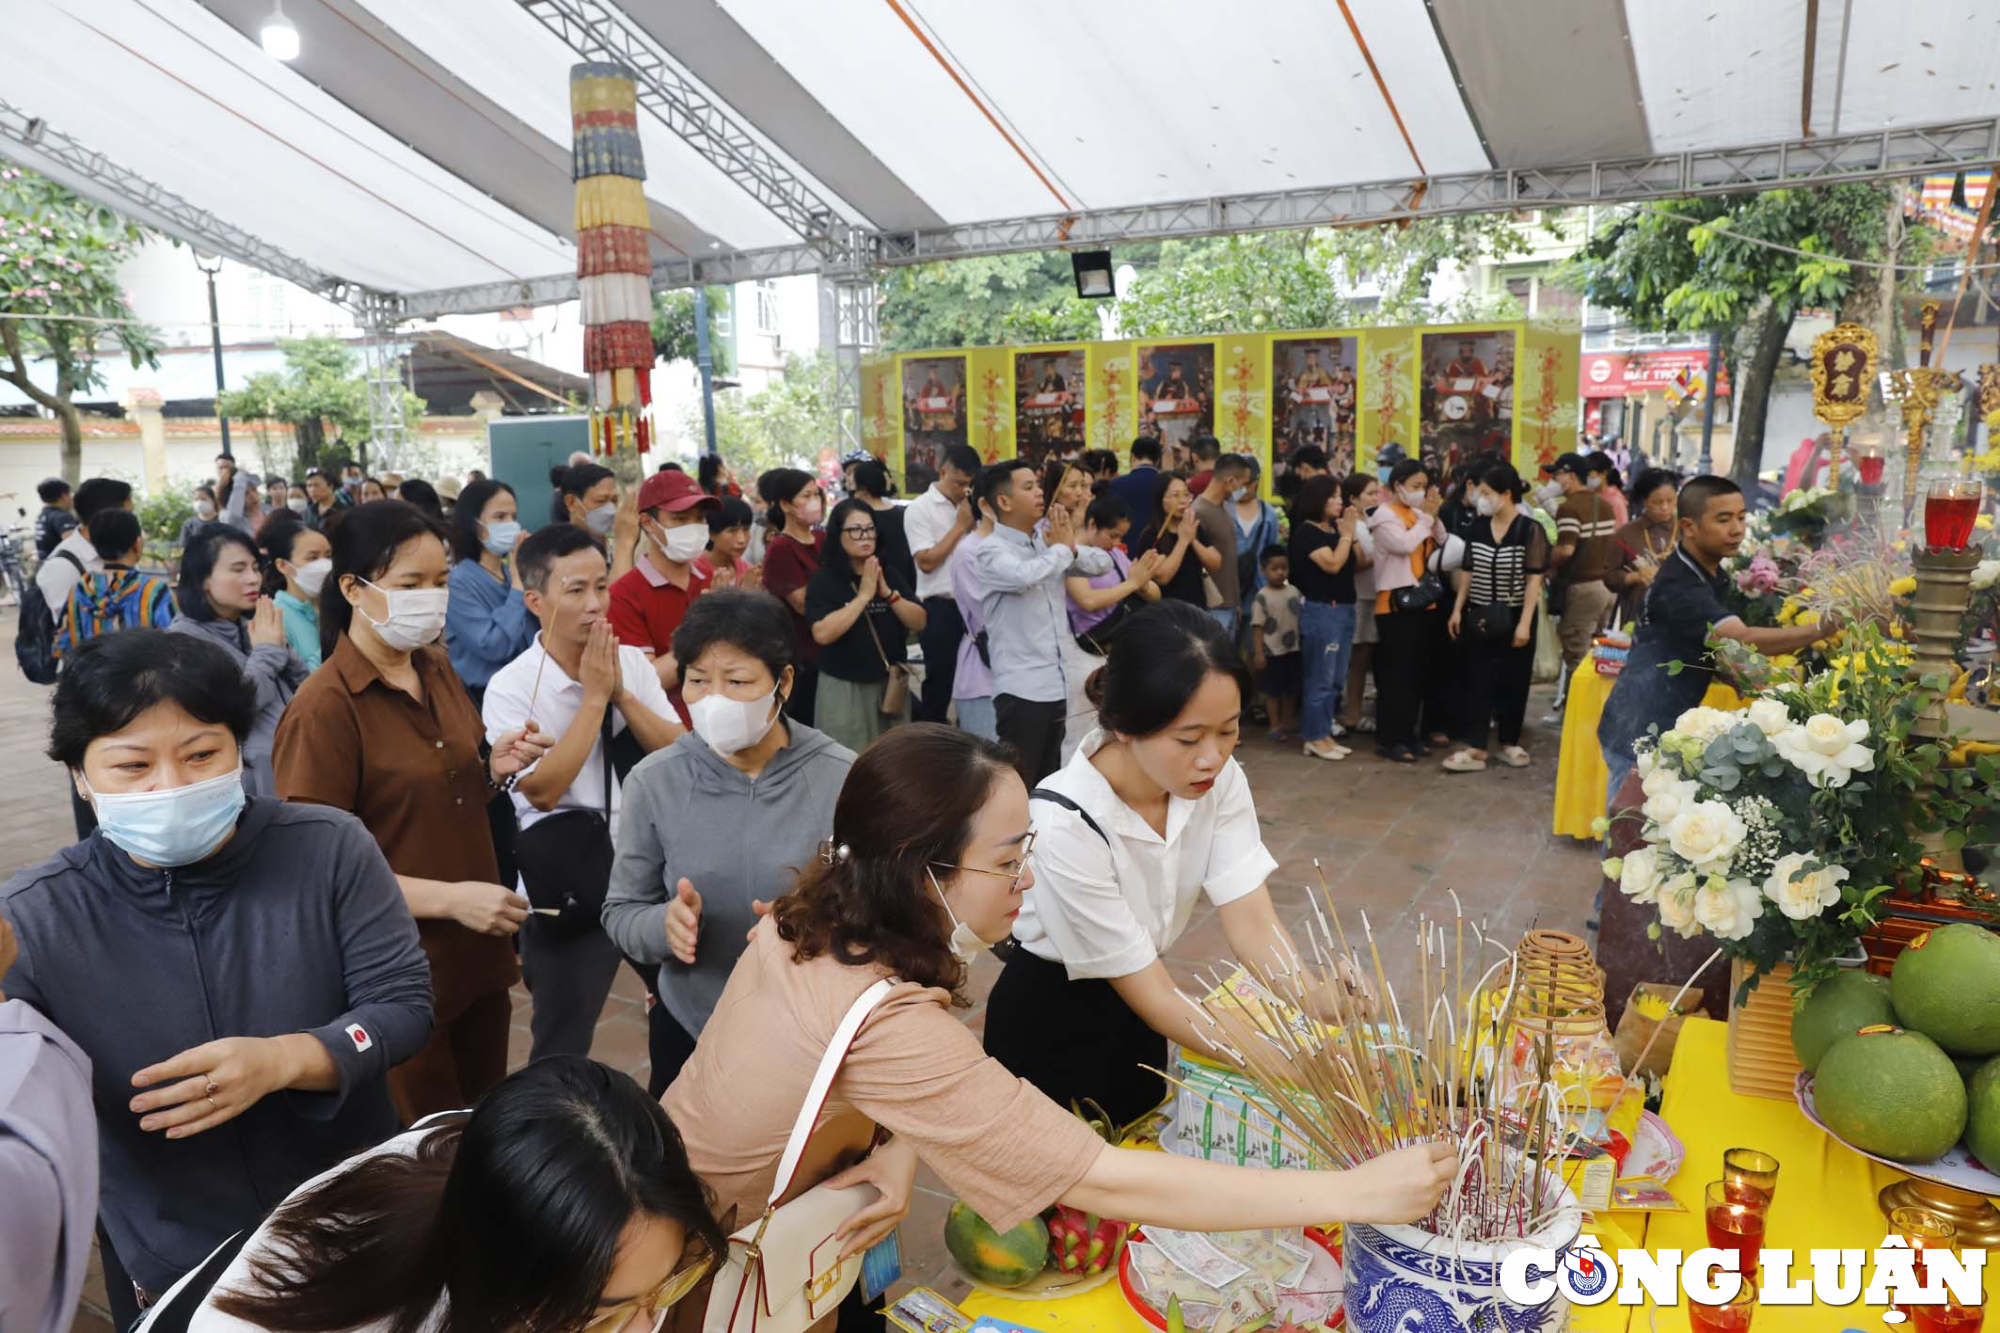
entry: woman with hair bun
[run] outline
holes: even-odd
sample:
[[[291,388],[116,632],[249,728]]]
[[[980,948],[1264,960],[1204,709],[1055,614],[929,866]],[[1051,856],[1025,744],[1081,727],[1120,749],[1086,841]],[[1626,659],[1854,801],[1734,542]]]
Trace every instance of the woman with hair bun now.
[[[1061,1102],[1051,1101],[989,1056],[950,1009],[965,1006],[970,960],[1002,938],[1038,895],[1039,835],[1029,832],[1029,797],[1005,749],[956,728],[920,721],[889,731],[855,761],[834,808],[832,837],[754,932],[688,1062],[663,1101],[685,1136],[690,1166],[717,1192],[717,1212],[746,1226],[762,1212],[819,1060],[855,1000],[888,981],[828,1088],[791,1190],[870,1183],[880,1190],[835,1229],[842,1255],[856,1254],[888,1235],[907,1212],[919,1159],[991,1226],[1004,1231],[1058,1203],[1106,1217],[1144,1218],[1161,1227],[1220,1231],[1356,1220],[1399,1220],[1427,1214],[1458,1167],[1448,1143],[1404,1148],[1343,1172],[1267,1171],[1106,1145]],[[1214,637],[1223,632],[1201,609],[1185,608]],[[1087,1027],[1070,1014],[1061,1022],[1065,1040]]]
[[[1122,1124],[1161,1102],[1166,1086],[1141,1066],[1164,1068],[1170,1039],[1200,1054],[1208,1053],[1161,958],[1184,933],[1199,897],[1214,903],[1232,951],[1245,960],[1298,956],[1265,884],[1277,863],[1263,844],[1247,778],[1233,757],[1251,685],[1227,631],[1201,608],[1165,599],[1130,618],[1090,686],[1098,721],[1067,765],[1031,792],[1036,834],[1038,892],[1027,901],[1013,930],[1016,946],[988,1001],[986,1051],[1063,1106],[1089,1098]],[[1360,991],[1359,975],[1347,975],[1350,989]]]

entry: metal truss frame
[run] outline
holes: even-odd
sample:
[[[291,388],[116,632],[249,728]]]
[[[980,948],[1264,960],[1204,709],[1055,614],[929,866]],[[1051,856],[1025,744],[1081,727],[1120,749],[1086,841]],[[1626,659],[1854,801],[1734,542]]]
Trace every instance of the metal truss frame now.
[[[688,77],[668,53],[616,5],[605,0],[518,0],[522,7],[586,60],[620,64],[634,75],[638,102],[807,243],[836,244],[836,230],[845,223],[840,211],[777,156],[729,109]]]
[[[177,196],[156,183],[8,103],[0,99],[0,154],[47,176],[84,195],[105,202],[138,221],[203,250],[218,253],[338,300],[357,288],[298,259]]]
[[[2000,157],[2000,116],[1949,124],[1700,152],[1665,154],[1532,169],[1498,170],[1037,216],[900,233],[874,233],[878,264],[891,267],[960,257],[1317,226],[1353,226],[1423,217],[1593,204],[1635,203],[1683,197],[1886,179],[1986,167]],[[673,287],[830,271],[825,246],[801,245],[660,262],[653,267],[656,286]],[[575,278],[558,275],[546,279],[417,293],[403,299],[412,316],[476,312],[535,300],[560,300],[575,296]]]

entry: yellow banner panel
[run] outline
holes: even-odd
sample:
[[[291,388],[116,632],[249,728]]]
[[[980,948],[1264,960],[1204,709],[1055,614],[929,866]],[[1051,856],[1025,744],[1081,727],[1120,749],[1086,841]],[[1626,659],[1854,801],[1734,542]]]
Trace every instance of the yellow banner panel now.
[[[1136,434],[1133,344],[1129,342],[1094,342],[1086,345],[1086,437],[1091,448],[1115,450],[1121,460],[1121,467],[1130,467],[1130,443]]]
[[[1357,423],[1356,468],[1373,469],[1377,453],[1384,444],[1401,444],[1406,452],[1412,452],[1417,435],[1419,393],[1416,330],[1406,326],[1364,329],[1361,336],[1361,404]]]
[[[1269,339],[1262,334],[1224,336],[1218,343],[1216,436],[1224,452],[1247,454],[1258,460],[1264,480],[1270,477],[1271,403],[1269,372]]]
[[[1008,347],[981,347],[967,349],[969,393],[967,419],[968,442],[987,463],[1015,455],[1014,424],[1013,349]]]
[[[1574,448],[1580,425],[1580,337],[1577,331],[1528,324],[1524,330],[1519,371],[1520,388],[1515,398],[1515,427],[1514,460],[1525,478],[1566,450]]]

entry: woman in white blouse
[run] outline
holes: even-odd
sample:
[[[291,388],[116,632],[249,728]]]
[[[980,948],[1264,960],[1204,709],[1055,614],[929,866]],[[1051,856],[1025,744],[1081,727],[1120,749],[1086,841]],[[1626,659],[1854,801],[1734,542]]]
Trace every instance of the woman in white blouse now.
[[[1067,764],[1032,792],[1037,886],[1015,923],[1015,946],[988,1002],[986,1051],[1063,1106],[1089,1098],[1122,1124],[1161,1102],[1166,1085],[1141,1065],[1165,1069],[1167,1040],[1209,1053],[1161,958],[1183,933],[1200,895],[1215,904],[1233,953],[1252,960],[1297,956],[1292,940],[1278,918],[1265,881],[1278,864],[1263,845],[1247,778],[1233,756],[1250,685],[1226,630],[1198,607],[1165,599],[1131,618],[1090,687],[1099,722]],[[1347,970],[1348,986],[1366,1000],[1358,974]]]

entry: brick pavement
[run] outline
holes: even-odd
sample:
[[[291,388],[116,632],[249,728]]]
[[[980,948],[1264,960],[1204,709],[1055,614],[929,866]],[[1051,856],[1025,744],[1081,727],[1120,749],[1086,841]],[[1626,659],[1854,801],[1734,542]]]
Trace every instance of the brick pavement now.
[[[1296,925],[1309,911],[1307,892],[1316,856],[1351,931],[1365,911],[1380,940],[1402,942],[1418,913],[1450,915],[1454,889],[1471,919],[1485,918],[1494,937],[1511,941],[1532,924],[1580,930],[1598,881],[1592,848],[1548,833],[1558,737],[1535,723],[1547,710],[1548,692],[1538,690],[1529,705],[1531,768],[1447,776],[1434,766],[1397,766],[1378,761],[1364,748],[1338,765],[1305,759],[1294,745],[1278,746],[1256,732],[1239,753],[1251,778],[1267,845],[1281,864],[1271,883],[1282,917]],[[12,816],[0,829],[0,873],[31,864],[69,841],[72,829],[66,776],[40,753],[46,741],[47,693],[10,669],[0,673],[0,796]],[[906,1277],[956,1297],[966,1290],[942,1249],[941,1231],[952,1196],[926,1168],[903,1233]],[[593,1055],[644,1081],[648,1067],[642,990],[623,968],[598,1028]],[[1202,904],[1167,962],[1181,977],[1227,956],[1215,910]],[[93,1255],[93,1275],[74,1326],[76,1333],[109,1333]],[[976,1003],[963,1018],[976,1031],[984,1022],[983,1000],[999,969],[983,958],[973,972]],[[518,1065],[528,1052],[529,996],[518,990],[511,1055]],[[1397,946],[1384,959],[1391,972],[1407,973],[1411,962]],[[0,629],[12,638],[11,616]]]

